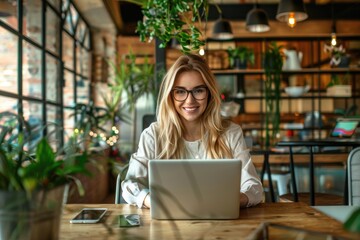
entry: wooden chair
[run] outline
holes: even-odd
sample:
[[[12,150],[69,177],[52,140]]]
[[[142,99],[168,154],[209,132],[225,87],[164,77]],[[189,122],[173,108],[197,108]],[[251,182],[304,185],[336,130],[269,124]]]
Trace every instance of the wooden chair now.
[[[357,147],[350,152],[348,159],[348,166],[347,164],[348,172],[348,197],[349,205],[360,205],[360,147]]]
[[[303,201],[309,203],[309,205],[332,205],[347,204],[347,200],[348,194],[342,196],[331,194],[319,193],[315,192],[315,186],[314,181],[315,177],[314,164],[314,157],[315,153],[313,148],[318,147],[334,146],[339,147],[339,146],[356,148],[360,145],[360,141],[355,140],[343,141],[323,141],[319,140],[317,141],[303,141],[281,142],[277,145],[284,147],[289,147],[290,162],[290,166],[292,189],[293,193],[279,196],[279,202],[294,201],[294,202]],[[298,193],[295,179],[293,147],[299,147],[297,146],[306,147],[309,149],[309,155],[310,159],[309,164],[309,183],[310,189],[308,193]],[[347,184],[345,188],[348,188]],[[347,189],[345,189],[345,193],[346,193]]]

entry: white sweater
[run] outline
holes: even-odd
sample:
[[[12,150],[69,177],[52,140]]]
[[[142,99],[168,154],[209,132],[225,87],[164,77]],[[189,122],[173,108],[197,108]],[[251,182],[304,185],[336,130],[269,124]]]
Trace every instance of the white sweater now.
[[[148,162],[155,158],[159,151],[157,148],[157,140],[155,131],[157,122],[155,122],[143,131],[141,135],[137,152],[132,155],[129,164],[129,168],[125,179],[122,183],[122,195],[126,202],[130,204],[136,204],[140,209],[143,205],[144,199],[149,192],[148,173]],[[226,139],[235,159],[242,159],[241,190],[248,197],[249,201],[247,207],[252,206],[261,202],[263,198],[263,187],[252,162],[249,150],[246,145],[241,127],[237,124],[231,123],[225,134]],[[207,159],[206,153],[201,139],[193,142],[185,141],[186,150],[188,150],[186,154],[187,158],[192,158]]]

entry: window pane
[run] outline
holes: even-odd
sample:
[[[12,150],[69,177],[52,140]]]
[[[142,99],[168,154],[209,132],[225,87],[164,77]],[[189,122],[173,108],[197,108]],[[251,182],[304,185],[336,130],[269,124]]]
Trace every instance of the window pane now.
[[[71,18],[73,29],[71,32],[74,34],[75,34],[75,27],[77,23],[79,18],[79,14],[78,13],[72,4],[71,3],[70,8]]]
[[[77,84],[77,103],[81,103],[88,104],[89,100],[89,81],[82,79],[84,78],[78,77]]]
[[[86,26],[85,24],[80,18],[79,21],[76,32],[76,39],[80,42],[82,43],[84,39],[85,36]]]
[[[89,33],[89,29],[87,29],[84,42],[84,46],[88,49],[90,49],[90,40]]]
[[[41,33],[43,24],[42,23],[42,1],[40,0],[29,0],[23,2],[23,34],[26,35],[35,41],[41,44],[42,44],[41,39]]]
[[[60,0],[48,0],[47,2],[51,4],[59,13],[60,11]]]
[[[34,102],[28,101],[23,101],[24,112],[24,116],[25,120],[29,123],[31,130],[32,135],[31,142],[35,143],[41,139],[42,137],[43,124],[42,119],[43,119],[42,110],[42,105],[43,104]]]
[[[46,110],[47,118],[47,124],[48,122],[47,129],[47,133],[49,141],[54,150],[59,148],[58,147],[60,146],[61,142],[61,127],[62,129],[61,122],[61,108],[56,106],[51,105],[47,105],[47,112]]]
[[[77,73],[87,77],[90,78],[89,67],[90,63],[90,59],[89,57],[90,55],[88,51],[81,47],[77,48],[77,70],[76,68]]]
[[[73,135],[75,119],[74,112],[74,110],[70,109],[64,109],[64,117],[63,115],[64,123],[64,142],[67,142],[72,135]]]
[[[23,77],[23,95],[32,97],[41,98],[42,94],[41,73],[42,66],[41,63],[41,51],[34,46],[29,43],[24,42],[23,47],[23,67],[22,71]]]
[[[53,101],[59,103],[60,101],[60,93],[61,87],[60,74],[58,70],[59,68],[59,63],[57,59],[48,54],[46,56],[46,99],[50,101]]]
[[[47,9],[46,16],[46,48],[54,53],[55,55],[59,56],[59,45],[60,47],[59,36],[58,31],[60,27],[60,18],[56,15],[52,9],[48,7]]]
[[[4,22],[16,30],[18,29],[18,20],[16,3],[5,0],[1,0],[1,9],[0,20]]]
[[[70,3],[70,1],[68,0],[63,0],[62,3],[62,12],[64,12],[68,10]]]
[[[74,106],[75,102],[74,95],[74,77],[73,73],[70,72],[65,70],[64,73],[65,86],[63,89],[63,100],[64,106]]]
[[[16,99],[0,96],[0,103],[1,101],[0,108],[0,112],[4,112],[8,111],[13,113],[17,113],[18,100]]]
[[[73,70],[74,68],[73,51],[74,41],[67,33],[63,32],[63,62],[65,63],[65,67]]]
[[[18,86],[17,81],[18,77],[17,70],[18,69],[17,64],[17,54],[18,50],[17,45],[18,37],[12,34],[5,29],[0,26],[0,84],[0,90],[9,92],[14,93],[18,93]]]

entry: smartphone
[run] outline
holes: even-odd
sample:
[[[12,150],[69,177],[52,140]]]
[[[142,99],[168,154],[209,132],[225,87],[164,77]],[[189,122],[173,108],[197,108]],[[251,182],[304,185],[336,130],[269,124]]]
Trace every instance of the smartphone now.
[[[83,208],[74,218],[70,220],[70,223],[96,223],[100,221],[107,211],[107,208]]]
[[[137,214],[124,214],[122,215],[118,215],[114,220],[114,224],[119,227],[133,227],[140,226],[140,216]]]

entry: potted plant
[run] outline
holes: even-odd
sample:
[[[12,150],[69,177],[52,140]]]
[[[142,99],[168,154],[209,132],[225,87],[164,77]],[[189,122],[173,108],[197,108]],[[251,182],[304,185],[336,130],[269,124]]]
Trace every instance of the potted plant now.
[[[336,74],[333,74],[329,83],[327,86],[327,96],[332,96],[351,97],[352,95],[352,88],[350,84],[349,83],[349,74],[346,74],[346,75],[342,77]]]
[[[57,239],[59,229],[65,186],[73,179],[81,192],[82,189],[81,182],[74,178],[74,174],[88,174],[85,165],[87,161],[87,152],[81,153],[72,152],[73,148],[64,148],[55,153],[45,137],[35,144],[32,144],[32,132],[30,127],[23,117],[9,112],[0,113],[1,132],[0,138],[0,239]]]
[[[280,87],[281,83],[281,77],[283,62],[283,56],[281,50],[284,46],[278,46],[275,42],[271,42],[265,52],[263,56],[263,61],[265,73],[264,89],[265,93],[265,129],[266,133],[265,142],[265,147],[268,148],[273,145],[274,145],[278,136],[280,128],[280,111],[281,89]]]
[[[200,47],[205,45],[205,41],[201,40],[201,32],[198,26],[202,26],[202,19],[208,20],[207,19],[209,4],[208,0],[200,0],[196,1],[190,0],[175,0],[171,1],[157,0],[124,0],[141,6],[144,17],[143,20],[138,22],[136,31],[140,36],[141,42],[150,41],[157,37],[161,42],[159,47],[164,48],[174,38],[180,43],[182,51],[186,53],[192,51],[199,50]]]
[[[145,95],[152,94],[156,94],[154,83],[154,65],[149,62],[147,57],[142,64],[136,64],[136,55],[129,53],[128,60],[124,59],[120,60],[118,64],[110,62],[109,63],[113,70],[115,74],[114,79],[114,83],[109,85],[113,96],[117,96],[116,97],[118,104],[117,106],[121,106],[125,110],[127,107],[128,112],[132,113],[132,122],[135,123],[137,122],[136,104],[139,98]],[[133,151],[135,151],[136,141],[136,133],[137,131],[136,124],[133,124]],[[110,101],[105,99],[105,103],[111,103]],[[112,106],[112,104],[107,104],[107,106]]]
[[[240,47],[233,48],[229,47],[227,51],[228,53],[230,65],[232,68],[241,69],[246,69],[248,63],[252,64],[253,65],[255,60],[254,53],[253,49],[243,46],[238,46]]]
[[[343,46],[343,45],[336,46],[330,45],[330,46],[325,44],[324,47],[324,52],[328,53],[330,56],[330,66],[332,67],[336,67],[345,68],[349,67],[350,61],[350,55],[346,54],[346,50]]]

